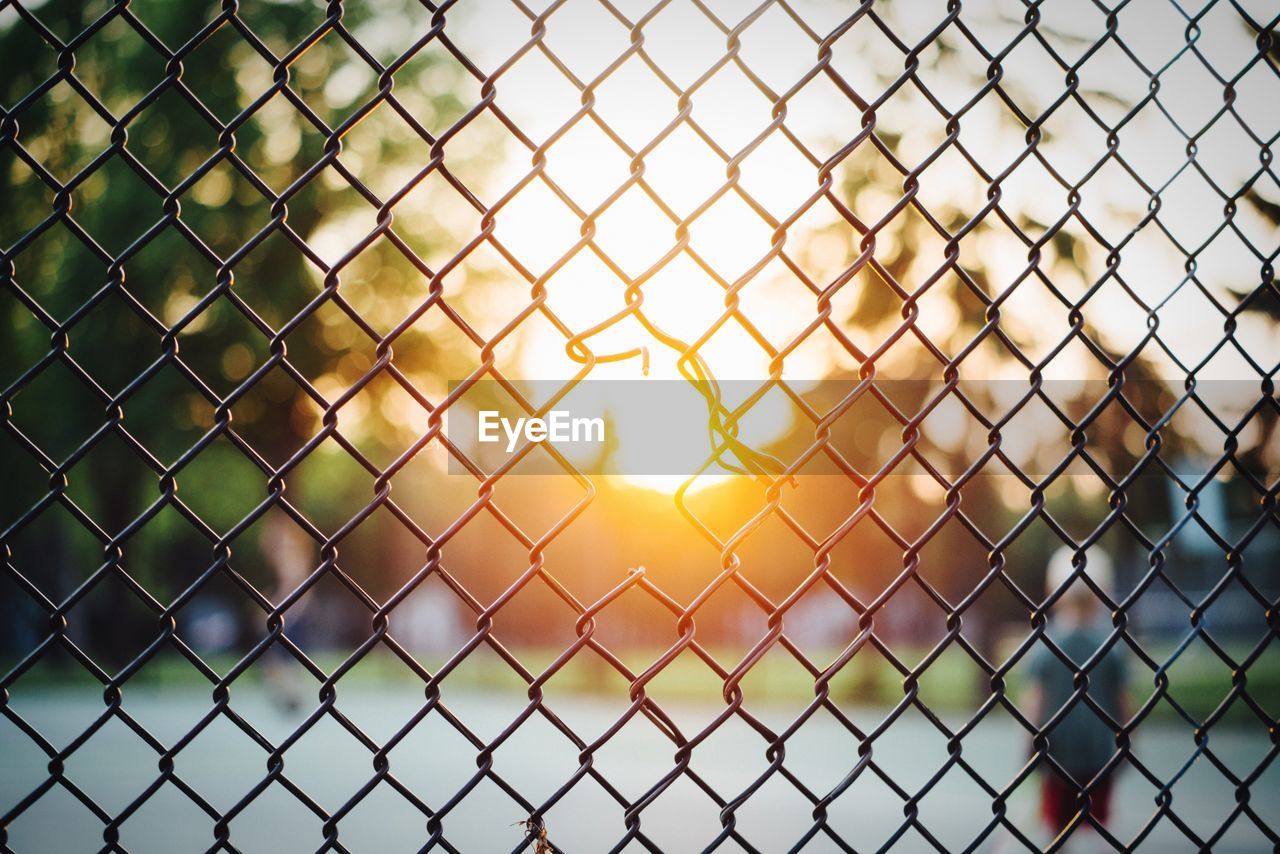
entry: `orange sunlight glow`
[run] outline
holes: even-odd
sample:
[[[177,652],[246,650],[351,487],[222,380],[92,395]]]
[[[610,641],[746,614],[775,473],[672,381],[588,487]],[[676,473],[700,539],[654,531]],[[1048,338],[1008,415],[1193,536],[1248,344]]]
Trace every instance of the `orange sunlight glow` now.
[[[737,190],[780,219],[800,205],[817,184],[813,165],[780,136],[771,133],[731,181],[727,164],[686,123],[663,135],[677,113],[675,97],[634,57],[613,74],[597,108],[636,151],[663,137],[642,159],[642,178],[613,199],[634,173],[626,153],[586,116],[548,148],[545,176],[587,213],[595,245],[582,248],[547,279],[547,305],[570,329],[587,330],[626,309],[626,277],[642,282],[640,312],[665,336],[695,347],[703,369],[716,380],[766,380],[773,355],[735,317],[721,322],[728,303],[725,289],[770,255],[773,229]],[[551,268],[582,237],[584,225],[544,182],[535,180],[497,214],[495,235],[536,274]],[[737,307],[774,351],[786,345],[813,318],[815,295],[777,260],[752,275],[737,294]],[[681,349],[660,340],[629,314],[587,340],[593,353],[602,356],[645,348],[651,379],[679,380]],[[515,376],[541,380],[570,380],[582,367],[567,356],[565,337],[548,322],[518,329],[518,362],[510,367]],[[745,144],[766,127],[768,103],[744,76],[725,75],[716,94],[721,103],[763,104],[766,120],[760,124],[758,110],[743,110],[715,117],[716,142],[729,151],[728,137]],[[704,489],[724,482],[731,476],[711,469],[699,476],[635,473],[638,462],[628,457],[625,418],[618,418],[618,446],[609,464],[621,482],[666,493]],[[830,371],[836,357],[817,336],[786,357],[786,379],[821,378]],[[772,397],[753,408],[749,441],[763,445],[791,429],[791,411]],[[635,379],[643,377],[640,358],[595,364],[590,380]],[[682,56],[675,77],[697,75],[696,61],[723,53],[723,44],[711,40]],[[497,174],[496,186],[514,186],[534,167],[514,151]],[[523,79],[548,75],[543,91],[560,92],[564,81],[558,70],[531,61]],[[801,229],[793,226],[787,239],[795,241]],[[558,112],[543,99],[538,108]]]

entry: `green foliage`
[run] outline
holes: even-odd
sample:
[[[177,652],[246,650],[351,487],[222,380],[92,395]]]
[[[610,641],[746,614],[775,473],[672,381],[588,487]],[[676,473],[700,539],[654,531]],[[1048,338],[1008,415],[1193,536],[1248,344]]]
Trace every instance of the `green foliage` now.
[[[377,241],[331,276],[340,296],[322,298],[327,271],[373,227],[377,207],[338,170],[375,186],[385,199],[426,163],[428,145],[390,109],[378,108],[344,139],[338,161],[326,154],[327,135],[377,94],[376,73],[333,31],[288,65],[288,91],[274,91],[277,62],[325,22],[326,5],[308,0],[247,5],[238,13],[273,59],[228,22],[200,38],[201,27],[222,15],[222,6],[139,0],[127,12],[182,59],[178,86],[166,77],[174,66],[114,4],[53,1],[32,9],[42,24],[65,41],[86,34],[74,51],[74,77],[59,71],[59,54],[12,7],[0,15],[0,56],[6,58],[0,104],[16,113],[17,141],[0,146],[0,247],[12,261],[12,279],[0,287],[0,380],[13,428],[40,450],[44,473],[18,437],[2,435],[0,467],[24,485],[44,485],[52,468],[68,465],[68,497],[114,535],[160,498],[160,473],[177,462],[178,495],[215,531],[225,533],[266,497],[267,473],[225,435],[188,460],[201,437],[234,429],[272,466],[280,466],[321,428],[321,392],[331,402],[373,367],[376,341],[339,302],[349,290],[382,335],[426,298],[430,281],[425,268],[385,240]],[[462,68],[425,50],[397,73],[397,95],[410,109],[446,127],[469,107]],[[366,452],[393,459],[416,435],[411,424],[389,420],[381,397],[404,392],[376,379],[359,403],[339,412],[343,435]],[[167,510],[148,525],[147,545],[131,553],[129,570],[143,585],[163,588],[166,562],[189,554],[190,526]],[[346,10],[343,25],[368,39],[383,63],[411,44],[396,25],[424,14],[414,3],[387,0]],[[367,481],[298,485],[323,473],[292,478],[315,515],[329,522],[371,494]],[[395,344],[406,356],[401,365],[419,383],[450,368],[431,337],[411,328]],[[440,224],[414,230],[410,244],[423,255],[455,252],[460,241]],[[29,511],[43,491],[17,488],[0,492],[0,531]],[[259,378],[255,373],[282,347],[289,361]],[[456,299],[463,306],[484,276],[472,276]],[[449,162],[466,162],[460,147]]]

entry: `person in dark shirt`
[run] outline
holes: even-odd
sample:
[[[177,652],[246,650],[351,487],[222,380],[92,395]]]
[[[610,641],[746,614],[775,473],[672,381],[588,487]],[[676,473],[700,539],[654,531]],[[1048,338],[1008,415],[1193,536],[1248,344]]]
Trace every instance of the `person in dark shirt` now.
[[[1074,678],[1104,645],[1111,631],[1102,602],[1081,577],[1074,575],[1073,551],[1064,547],[1050,558],[1047,575],[1047,595],[1065,589],[1053,607],[1046,635],[1072,663],[1065,662],[1043,641],[1034,648],[1029,658],[1031,682],[1028,700],[1029,718],[1041,727],[1054,718],[1075,694]],[[1089,792],[1089,815],[1103,825],[1109,820],[1114,772],[1094,782],[1117,749],[1115,728],[1081,698],[1046,731],[1048,755],[1059,767],[1043,762],[1042,817],[1056,836],[1085,805],[1079,795],[1086,786],[1095,783]],[[1087,696],[1119,724],[1127,720],[1125,663],[1117,643],[1088,670]],[[1111,561],[1098,548],[1089,549],[1082,572],[1110,596],[1113,580]]]

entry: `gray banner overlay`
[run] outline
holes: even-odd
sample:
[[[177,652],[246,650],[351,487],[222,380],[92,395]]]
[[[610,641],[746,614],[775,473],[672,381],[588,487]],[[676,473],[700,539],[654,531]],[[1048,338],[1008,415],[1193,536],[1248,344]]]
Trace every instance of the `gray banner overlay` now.
[[[1146,474],[1249,476],[1265,479],[1280,468],[1280,410],[1273,391],[1249,380],[1202,381],[1188,392],[1179,381],[1129,380],[1118,391],[1104,381],[1046,380],[1034,388],[1025,380],[960,382],[953,387],[935,380],[915,380],[721,381],[714,384],[665,379],[591,380],[572,385],[560,380],[510,381],[518,397],[496,380],[451,383],[444,428],[450,442],[485,473],[538,474],[685,475],[739,473],[816,475],[940,475],[951,479],[967,472],[1005,476],[1015,467],[1029,478],[1098,471],[1122,478],[1138,467]],[[467,466],[451,455],[450,473],[468,473]],[[1226,464],[1211,470],[1225,450],[1234,449]]]

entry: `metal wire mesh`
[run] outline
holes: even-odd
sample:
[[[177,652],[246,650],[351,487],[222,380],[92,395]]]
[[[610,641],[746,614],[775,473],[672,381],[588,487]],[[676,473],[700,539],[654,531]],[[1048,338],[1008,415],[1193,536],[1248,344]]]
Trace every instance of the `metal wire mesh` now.
[[[1247,91],[1280,94],[1274,10],[1237,2],[1079,4],[1094,23],[1090,36],[1065,41],[1047,20],[1063,3],[995,3],[1009,27],[998,39],[958,0],[924,10],[871,0],[820,14],[794,3],[590,3],[623,47],[585,72],[556,47],[557,24],[576,4],[556,0],[540,11],[519,1],[428,4],[390,40],[369,8],[225,2],[204,17],[119,0],[95,9],[2,0],[6,90],[0,124],[5,180],[0,287],[6,302],[3,389],[5,615],[33,626],[6,649],[0,715],[47,760],[47,776],[1,808],[0,843],[53,792],[66,792],[101,825],[103,850],[126,850],[121,832],[159,790],[175,788],[212,823],[209,851],[238,847],[234,823],[269,789],[282,788],[322,823],[321,850],[347,850],[344,822],[387,786],[421,817],[423,848],[453,850],[448,819],[480,787],[500,789],[521,811],[512,849],[560,849],[550,811],[584,781],[597,784],[623,815],[611,845],[659,850],[651,807],[679,781],[714,802],[720,830],[684,847],[761,849],[738,819],[763,787],[785,783],[809,821],[794,849],[979,848],[999,836],[1041,847],[1008,807],[1015,790],[1056,761],[1046,747],[1050,722],[1030,717],[1010,685],[1031,651],[1045,645],[1078,676],[1067,708],[1090,706],[1116,733],[1109,764],[1149,782],[1154,798],[1133,835],[1118,837],[1088,806],[1099,781],[1075,780],[1081,807],[1053,847],[1084,826],[1115,848],[1131,848],[1171,827],[1183,843],[1207,850],[1232,837],[1260,849],[1280,845],[1273,815],[1256,806],[1277,752],[1272,642],[1279,632],[1275,584],[1251,569],[1273,558],[1277,483],[1266,471],[1278,412],[1268,350],[1243,336],[1244,326],[1275,314],[1274,122],[1244,106]],[[518,460],[491,469],[444,435],[445,414],[480,380],[499,379],[530,413],[536,411],[500,365],[502,347],[533,322],[550,323],[579,375],[665,347],[706,397],[720,445],[763,484],[753,511],[724,534],[684,491],[671,498],[689,529],[711,546],[715,566],[686,597],[637,568],[601,596],[581,597],[549,556],[596,499],[597,484],[561,459],[579,497],[547,526],[527,526],[500,490]],[[721,401],[703,350],[729,324],[745,331],[770,364],[760,384],[783,388],[786,359],[821,336],[853,364],[848,394],[827,410],[804,409],[808,449],[782,472],[735,438],[744,413]],[[1062,590],[1042,601],[1009,558],[1039,528],[1075,553],[1077,571],[1112,616],[1105,650],[1081,667],[1053,644],[1045,625]],[[391,655],[426,691],[419,709],[392,733],[369,733],[343,709],[343,681],[373,655]],[[100,686],[103,704],[77,737],[59,746],[20,705],[25,678],[52,660]],[[342,727],[372,762],[344,803],[323,804],[291,779],[290,749],[327,722]],[[166,655],[197,671],[213,700],[175,734],[162,736],[128,708],[129,683]],[[227,722],[266,752],[266,768],[225,803],[206,795],[179,770],[185,748]],[[427,721],[443,721],[470,745],[476,761],[444,798],[428,798],[406,781],[393,751]],[[436,580],[475,618],[462,643],[430,667],[400,640],[396,609]],[[579,732],[543,690],[584,654],[626,682],[626,708],[600,733]],[[491,736],[449,708],[449,678],[482,653],[518,679],[527,702]],[[152,770],[116,805],[81,788],[68,766],[101,729],[123,723]],[[274,661],[296,662],[308,675],[305,715],[277,736],[237,712],[236,681]],[[532,587],[547,588],[574,612],[573,640],[536,668],[495,628]],[[646,313],[645,286],[677,262],[690,263],[719,286],[720,305],[683,338]],[[480,518],[493,519],[528,560],[492,597],[449,569],[449,546]],[[218,584],[251,603],[257,634],[227,667],[211,661],[183,628],[201,617],[191,606]],[[536,796],[500,771],[494,754],[539,718],[564,737],[574,770]],[[396,489],[433,450],[467,468],[475,497],[430,530]],[[585,203],[549,167],[562,139],[589,127],[626,163],[623,178]],[[317,588],[337,582],[358,613],[356,637],[332,665],[288,627]],[[635,718],[648,719],[671,745],[671,763],[636,792],[616,781],[597,756]],[[344,567],[371,545],[357,534],[375,516],[420,546],[424,559],[382,596]],[[789,476],[826,455],[852,487],[830,532],[812,532],[786,502]],[[701,249],[695,232],[721,200],[734,200],[768,231],[767,247],[732,270]],[[553,298],[557,272],[589,256],[617,279],[617,309],[588,324],[566,319]],[[545,193],[579,230],[572,241],[534,262],[501,224],[532,188]],[[742,688],[767,655],[782,653],[803,670],[807,702],[781,727],[758,714]],[[722,695],[722,709],[693,731],[677,724],[651,686],[689,654]],[[616,603],[639,595],[657,605],[676,637],[642,665],[602,636]],[[665,244],[638,267],[600,238],[609,213],[637,192],[666,219]],[[677,5],[713,31],[721,51],[686,78],[669,73],[650,33]],[[820,714],[854,737],[843,775],[819,787],[788,763],[788,746]],[[536,56],[577,99],[572,111],[529,129],[500,103]],[[405,398],[418,417],[413,440],[375,453],[351,438],[352,411],[368,395]],[[804,553],[804,571],[782,592],[751,581],[740,558],[766,522],[779,523]],[[946,757],[920,781],[899,781],[886,763],[886,733],[917,712],[946,742]],[[887,839],[869,840],[830,819],[833,804],[868,777],[889,788],[903,809]],[[698,628],[720,591],[736,586],[764,627],[727,666]],[[728,787],[699,773],[695,752],[736,722],[749,726],[766,766]],[[831,431],[859,403],[873,406],[902,442],[868,470],[841,458]],[[968,839],[940,837],[920,808],[946,777],[957,774],[991,806]],[[609,81],[638,64],[673,108],[639,135],[603,107]],[[1109,649],[1125,651],[1148,689],[1130,715],[1115,718],[1087,694],[1088,675]],[[1049,406],[1071,441],[1038,473],[1001,442],[1030,403]],[[874,527],[899,562],[885,583],[859,594],[832,569],[838,547]],[[799,640],[797,606],[815,589],[834,595],[853,622],[837,654],[821,661]],[[504,292],[500,320],[481,325],[449,283],[482,252],[523,288]],[[319,555],[279,587],[238,563],[247,531],[275,530],[277,557],[296,533]],[[705,115],[726,69],[746,80],[771,120],[728,142]],[[792,275],[805,322],[772,340],[746,298],[766,267]],[[1012,777],[992,778],[965,745],[995,715],[1008,716],[1033,750]],[[1046,393],[1045,370],[1062,350],[1083,347],[1104,385],[1096,401],[1074,411]],[[696,203],[675,205],[650,164],[681,133],[708,155]],[[897,696],[867,725],[832,686],[869,656],[887,662]],[[955,592],[929,579],[924,553],[949,525],[982,550],[986,563]],[[936,712],[921,684],[957,653],[978,674],[979,697],[959,722]],[[1183,820],[1178,780],[1205,762],[1230,786],[1235,804],[1208,827]],[[1193,644],[1231,675],[1206,709],[1181,701],[1169,675]],[[887,612],[912,593],[946,626],[915,663],[885,626]],[[945,400],[960,403],[980,450],[959,466],[927,439],[924,423]],[[1121,593],[1091,584],[1086,557],[1118,531],[1144,562]],[[782,144],[810,180],[781,208],[743,176]],[[903,524],[889,507],[892,477],[913,463],[938,487],[924,525]],[[1199,392],[1201,375],[1225,351],[1247,367],[1248,405],[1229,412]],[[1184,269],[1154,300],[1123,263],[1153,233]],[[1050,293],[1067,324],[1029,338],[1009,328],[1008,304],[1033,286]],[[936,381],[921,400],[902,407],[876,381],[895,346],[918,351],[916,376]],[[1093,480],[1096,520],[1075,534],[1048,509],[1055,487],[1071,475]],[[1160,713],[1186,730],[1188,754],[1170,769],[1132,749],[1144,725]],[[1194,293],[1211,345],[1191,359],[1159,322],[1167,304]],[[846,115],[848,133],[826,150],[794,126],[799,102],[821,84],[824,109]],[[454,21],[501,12],[524,23],[505,31],[501,61],[478,61]],[[467,223],[445,250],[422,247],[404,201],[430,183],[426,208]],[[936,345],[930,294],[948,286],[976,322],[961,346]],[[1066,204],[1052,223],[1012,209],[1005,194],[1031,168]],[[994,346],[1025,385],[1009,400],[965,383],[966,370]],[[484,188],[481,125],[528,156],[510,183]],[[1136,333],[1125,350],[1102,343],[1090,311],[1109,294],[1132,307]],[[1139,213],[1118,230],[1088,200],[1099,182],[1124,182],[1139,194]],[[336,471],[327,523],[285,486],[308,465]],[[1189,178],[1223,211],[1190,238],[1169,196]],[[998,469],[1026,496],[1013,524],[994,530],[982,505],[995,499],[981,478]],[[1194,476],[1179,468],[1188,409],[1213,422],[1218,442]],[[1209,572],[1188,589],[1168,561],[1189,529],[1211,540]],[[1226,241],[1256,272],[1228,298],[1200,273]],[[1227,127],[1258,166],[1229,182],[1200,153]],[[837,55],[853,37],[877,40],[899,63],[855,80]],[[1212,735],[1232,725],[1267,734],[1246,768],[1219,758]],[[1132,98],[1095,88],[1090,62],[1115,50],[1140,85]],[[1136,390],[1153,351],[1185,382],[1155,409]],[[980,634],[996,591],[1022,622],[1016,643],[1002,651]],[[975,239],[997,230],[1022,251],[1007,276],[974,262]],[[1176,614],[1173,645],[1155,650],[1135,618],[1155,596]],[[1245,523],[1229,529],[1201,500],[1225,476],[1246,500]],[[1229,594],[1254,619],[1243,643],[1226,643],[1208,617]],[[1201,37],[1212,24],[1245,32],[1254,49],[1226,68]],[[963,134],[991,110],[1017,125],[1020,145],[992,156],[993,141]],[[1126,17],[1174,22],[1157,61],[1131,44]],[[841,300],[877,281],[883,324],[861,327]],[[1029,93],[1010,67],[1023,50],[1050,66],[1055,86]],[[978,182],[979,199],[935,203],[928,187],[944,172]],[[833,228],[849,251],[832,270],[817,269],[805,247]],[[98,559],[79,579],[55,577],[73,539],[87,537]],[[350,336],[323,358],[306,331],[320,316],[337,317]],[[933,62],[956,54],[981,76],[958,97]],[[1130,127],[1155,115],[1169,136],[1166,151],[1126,144]],[[423,387],[422,370],[466,350],[456,387]],[[776,40],[793,73],[763,72],[745,44]],[[396,256],[402,291],[359,266],[375,251]],[[645,348],[592,345],[630,322],[649,335]],[[1097,133],[1093,147],[1055,147],[1063,120]],[[176,556],[145,540],[180,528],[199,543]],[[359,72],[350,97],[331,92],[338,52]],[[919,104],[907,137],[886,117],[907,94]],[[355,138],[373,115],[381,136],[358,168]],[[1132,427],[1139,439],[1121,454],[1097,434]],[[336,239],[322,229],[334,210],[361,212]],[[76,629],[108,586],[103,628]],[[245,499],[231,483],[247,462],[259,488]],[[922,268],[903,249],[931,242],[940,252]],[[1062,286],[1062,264],[1078,267],[1082,290]],[[1159,520],[1145,511],[1174,494],[1175,510]],[[1199,90],[1178,78],[1190,66],[1209,79]],[[341,383],[319,380],[353,352]],[[1182,102],[1204,108],[1193,124],[1176,111]],[[432,79],[445,103],[416,98]],[[804,225],[818,210],[834,218],[820,230]],[[94,649],[104,634],[131,642]]]

